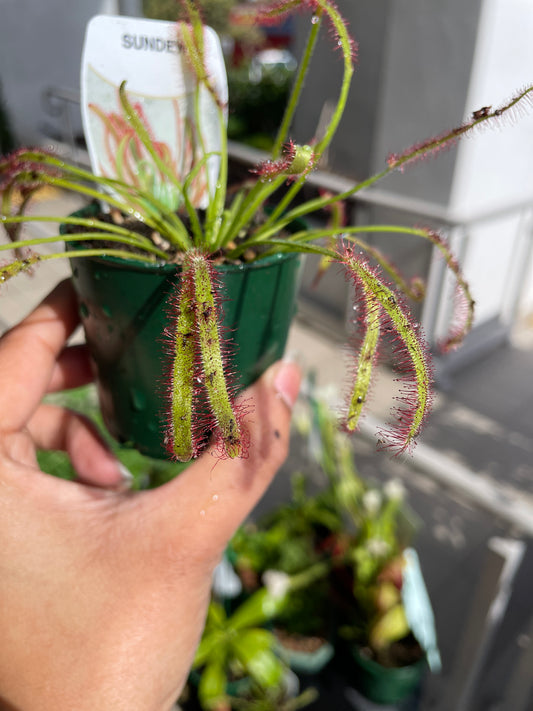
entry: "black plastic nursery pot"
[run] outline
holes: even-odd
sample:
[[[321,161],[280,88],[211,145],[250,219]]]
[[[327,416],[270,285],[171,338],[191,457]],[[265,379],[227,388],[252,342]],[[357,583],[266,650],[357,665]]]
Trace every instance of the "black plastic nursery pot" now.
[[[420,686],[428,667],[425,659],[407,666],[397,667],[385,667],[368,657],[355,645],[351,650],[353,661],[353,674],[352,685],[369,700],[379,704],[395,704],[403,701],[415,693]]]
[[[164,442],[167,417],[166,412],[170,350],[168,337],[163,334],[173,323],[172,296],[179,289],[180,273],[177,265],[167,264],[158,265],[111,257],[71,259],[73,283],[78,297],[82,323],[95,368],[96,382],[103,419],[111,434],[120,442],[133,446],[145,455],[156,458],[168,458]],[[295,254],[279,254],[242,265],[222,265],[214,268],[221,291],[223,315],[222,330],[231,343],[229,369],[239,390],[254,382],[273,362],[282,357],[290,325],[296,309],[300,256]],[[80,210],[76,215],[92,214]]]

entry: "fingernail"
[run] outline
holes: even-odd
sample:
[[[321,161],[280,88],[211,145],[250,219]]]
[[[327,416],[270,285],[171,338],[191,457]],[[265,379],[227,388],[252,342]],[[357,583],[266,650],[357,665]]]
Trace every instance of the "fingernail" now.
[[[283,355],[282,362],[287,364],[292,363],[300,364],[301,358],[301,354],[296,350],[290,350]]]
[[[118,462],[118,467],[121,476],[121,480],[115,488],[116,491],[123,492],[131,490],[133,486],[134,482],[134,478],[132,474],[122,462]]]
[[[274,389],[277,395],[286,405],[291,411],[298,396],[301,375],[300,369],[296,363],[288,361],[285,359],[278,364],[274,375],[273,384]]]

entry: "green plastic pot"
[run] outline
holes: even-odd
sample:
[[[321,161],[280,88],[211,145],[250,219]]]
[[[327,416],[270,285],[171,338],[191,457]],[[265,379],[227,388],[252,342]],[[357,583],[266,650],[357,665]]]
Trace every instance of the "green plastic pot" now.
[[[296,674],[309,676],[319,674],[328,664],[334,656],[334,647],[330,642],[324,641],[322,645],[316,650],[311,652],[293,649],[286,646],[280,643],[280,656]]]
[[[354,663],[353,686],[369,700],[379,704],[397,704],[410,697],[418,689],[427,670],[427,665],[425,659],[410,665],[401,667],[385,667],[371,659],[362,652],[359,647],[354,646],[351,650]]]
[[[71,259],[74,286],[78,296],[81,318],[94,365],[100,405],[104,421],[110,432],[119,442],[133,446],[145,455],[156,458],[168,458],[164,442],[166,421],[166,403],[168,396],[166,375],[169,371],[169,340],[164,333],[172,327],[174,317],[172,300],[179,286],[180,276],[179,267],[169,264],[155,265],[111,257]],[[244,265],[224,265],[214,267],[222,294],[223,330],[231,344],[230,371],[239,391],[255,381],[273,362],[282,357],[290,325],[295,312],[301,257],[295,254],[279,254]],[[93,212],[79,211],[75,215],[95,214],[91,205]],[[72,243],[69,249],[74,252],[80,243]]]

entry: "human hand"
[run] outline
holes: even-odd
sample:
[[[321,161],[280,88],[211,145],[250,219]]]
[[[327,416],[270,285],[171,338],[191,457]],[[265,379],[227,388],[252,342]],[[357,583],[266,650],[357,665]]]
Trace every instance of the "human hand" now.
[[[290,408],[297,396],[300,375],[296,365],[278,362],[244,394],[254,401],[254,411],[247,419],[250,441],[249,458],[217,461],[208,451],[173,481],[157,489],[143,492],[123,491],[120,467],[90,424],[80,415],[40,402],[45,392],[81,385],[92,378],[85,348],[63,346],[79,321],[74,297],[69,282],[59,285],[28,318],[0,339],[0,708],[12,711],[122,711],[169,711],[184,685],[203,626],[213,572],[231,535],[261,497],[285,457],[289,439]],[[39,471],[35,448],[66,449],[79,476],[79,482],[67,482]]]

